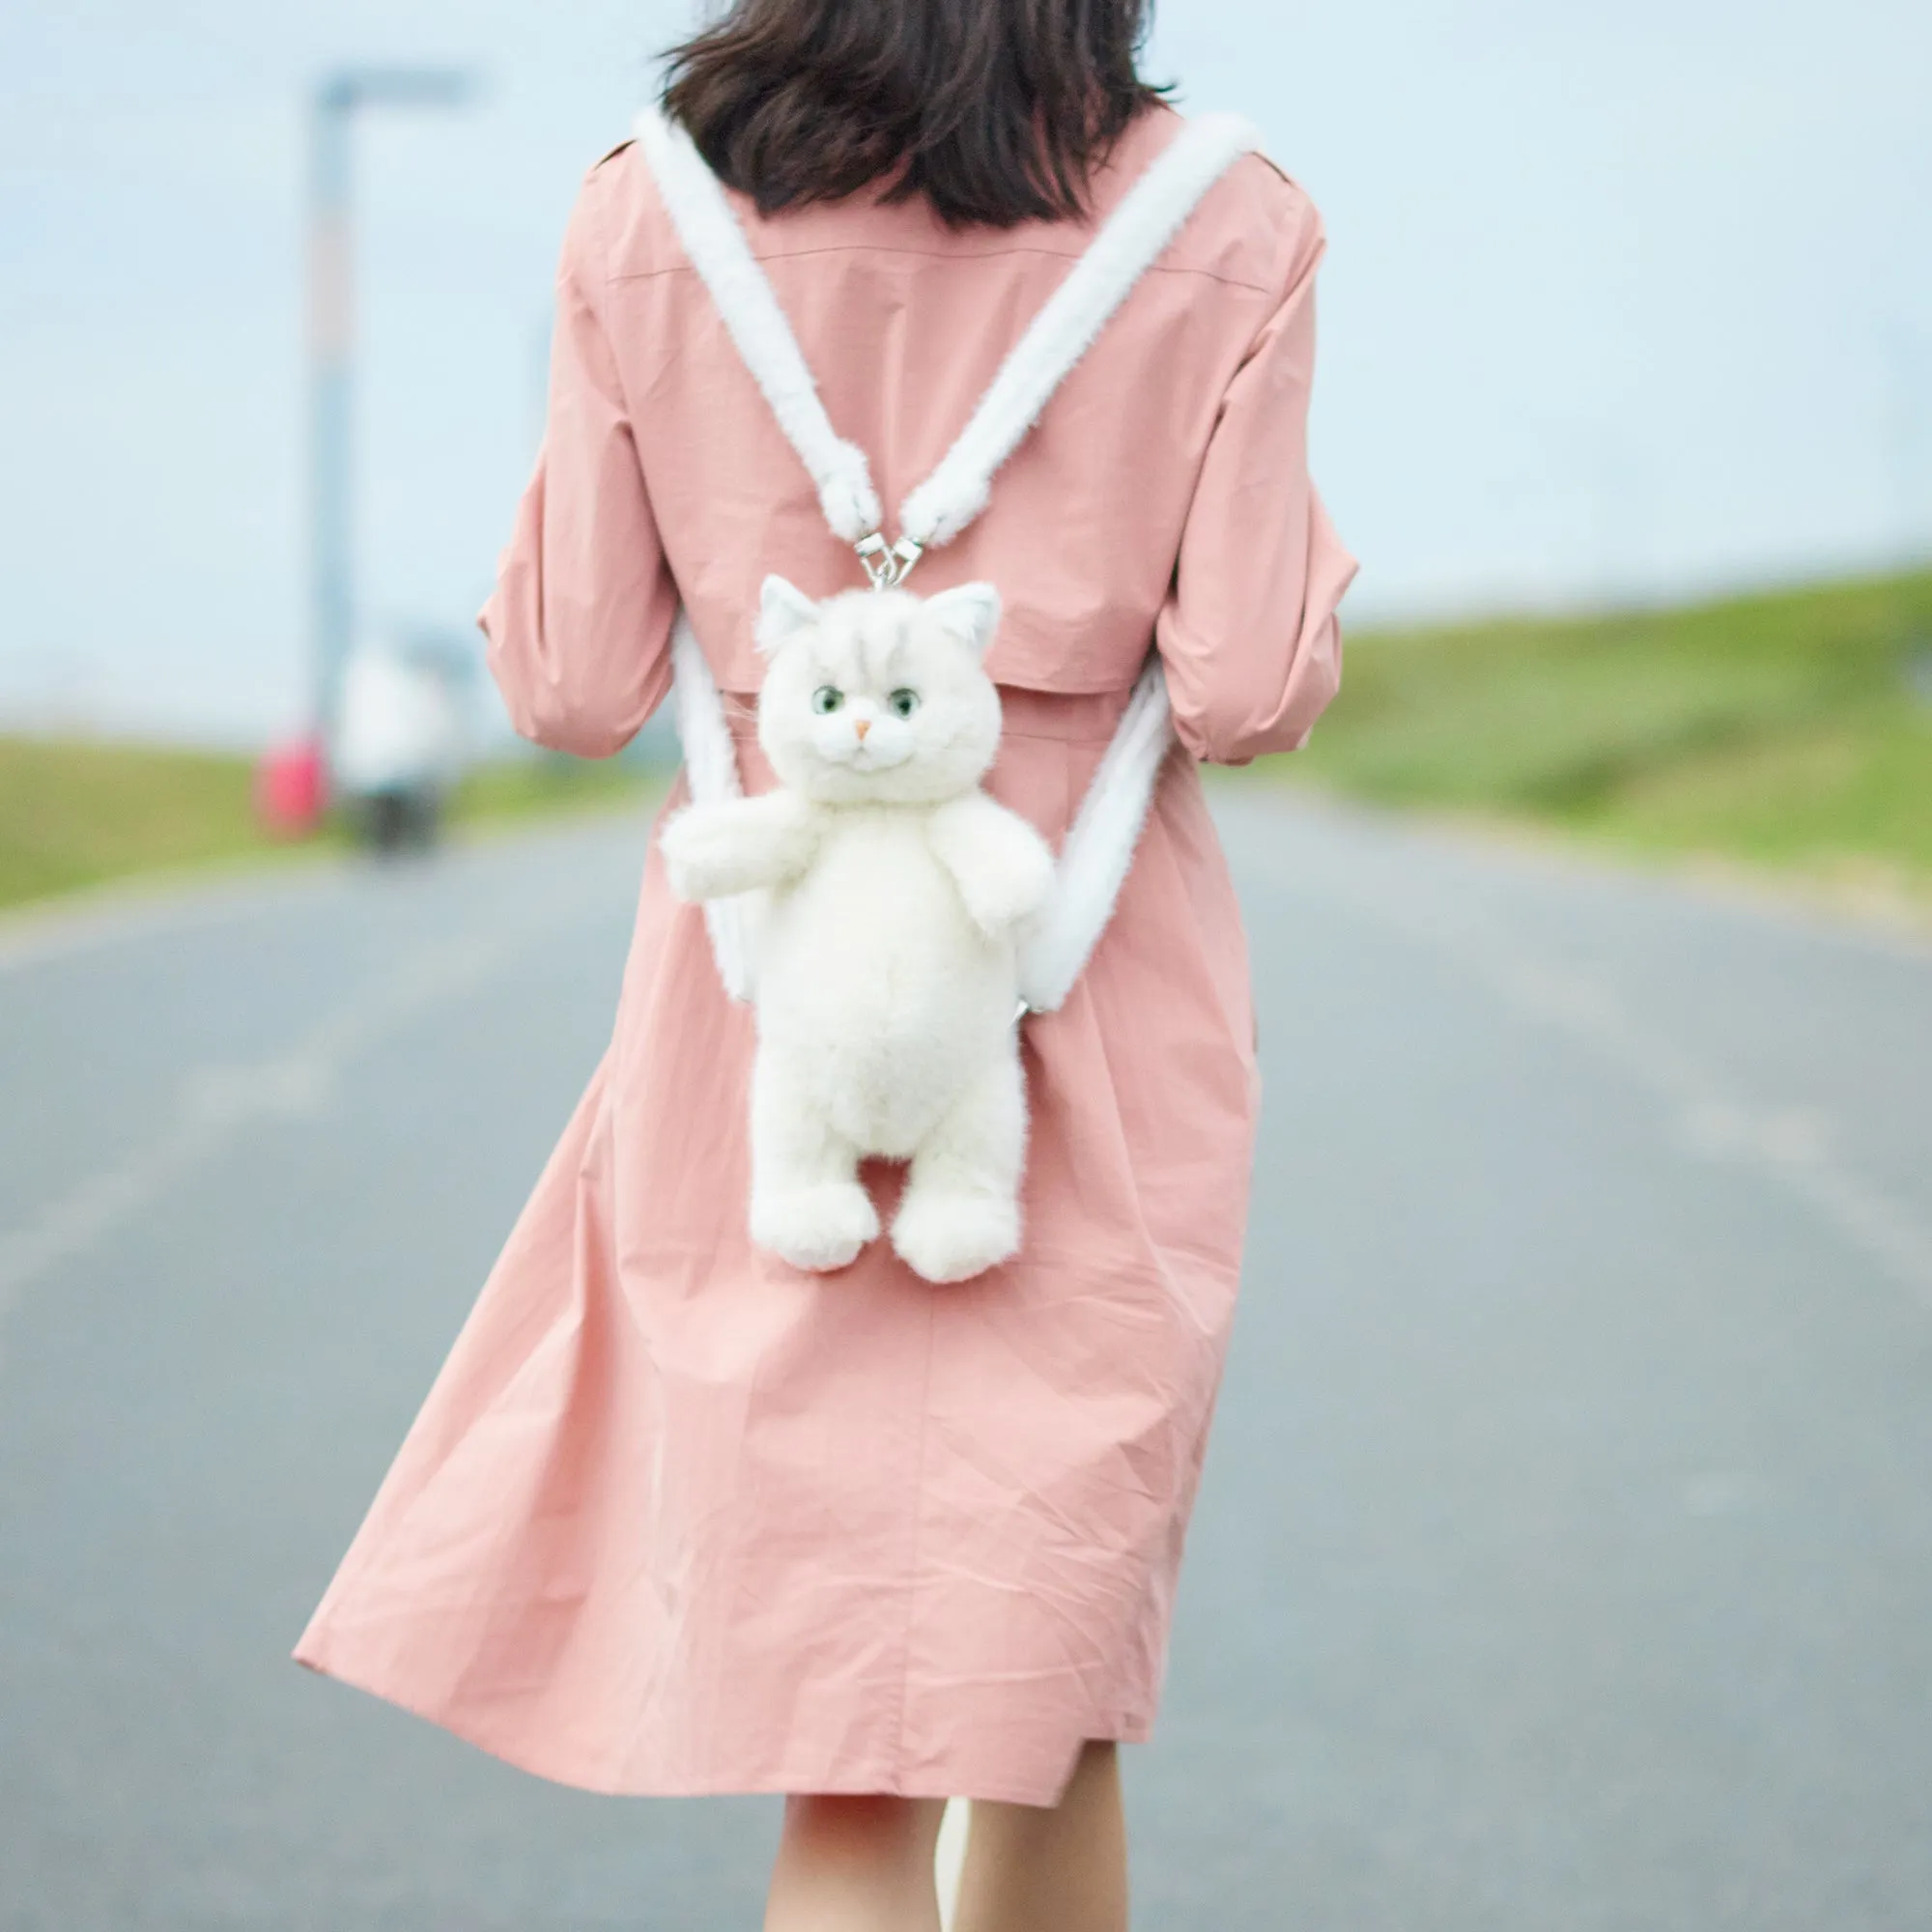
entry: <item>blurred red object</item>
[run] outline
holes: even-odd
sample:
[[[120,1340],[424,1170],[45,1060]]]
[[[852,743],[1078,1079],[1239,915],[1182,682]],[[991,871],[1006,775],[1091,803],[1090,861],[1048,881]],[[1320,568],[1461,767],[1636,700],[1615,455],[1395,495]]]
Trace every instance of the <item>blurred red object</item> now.
[[[258,763],[255,781],[255,806],[260,822],[273,837],[299,838],[312,834],[320,825],[328,802],[327,760],[321,740],[313,735],[270,749]]]

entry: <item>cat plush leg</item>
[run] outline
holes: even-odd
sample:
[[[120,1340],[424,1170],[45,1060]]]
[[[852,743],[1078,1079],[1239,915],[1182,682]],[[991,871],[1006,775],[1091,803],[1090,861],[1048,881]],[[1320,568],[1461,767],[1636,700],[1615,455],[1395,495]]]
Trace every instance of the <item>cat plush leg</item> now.
[[[1055,863],[1050,849],[1030,823],[977,790],[947,802],[932,814],[929,836],[933,850],[953,879],[970,918],[989,938],[1009,929],[1042,906],[1051,888]]]
[[[753,1065],[751,1101],[752,1185],[750,1230],[753,1242],[804,1271],[830,1271],[846,1266],[880,1230],[871,1199],[857,1179],[857,1148],[834,1130],[783,1056],[761,1046]]]
[[[664,828],[660,841],[672,893],[688,903],[792,883],[808,869],[816,848],[820,822],[809,804],[792,792],[782,789],[749,798],[689,805],[672,816]]]
[[[913,1270],[932,1282],[955,1282],[975,1276],[1016,1252],[1020,1238],[1018,1190],[1024,1160],[1027,1115],[1017,1042],[980,1073],[917,1151],[892,1232],[894,1247]]]

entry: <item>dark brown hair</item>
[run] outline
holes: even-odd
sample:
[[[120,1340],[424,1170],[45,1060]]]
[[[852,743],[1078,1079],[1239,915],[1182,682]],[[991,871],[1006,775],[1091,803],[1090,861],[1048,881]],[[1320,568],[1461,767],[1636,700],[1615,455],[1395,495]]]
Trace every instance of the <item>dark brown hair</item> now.
[[[946,223],[1004,225],[1080,214],[1092,172],[1133,118],[1165,92],[1141,80],[1135,61],[1150,21],[1152,0],[734,0],[721,18],[671,52],[664,100],[723,181],[753,197],[762,213],[839,198],[885,180],[889,200],[923,196]]]

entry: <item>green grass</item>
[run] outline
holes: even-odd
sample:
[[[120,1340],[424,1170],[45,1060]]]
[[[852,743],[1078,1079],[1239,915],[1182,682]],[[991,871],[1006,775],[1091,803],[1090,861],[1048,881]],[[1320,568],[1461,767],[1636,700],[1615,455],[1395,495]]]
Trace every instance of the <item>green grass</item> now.
[[[1932,887],[1932,572],[1716,602],[1681,610],[1590,619],[1518,620],[1350,636],[1343,691],[1302,754],[1269,764],[1284,775],[1385,804],[1514,819],[1659,854],[1703,853],[1813,874],[1886,876],[1917,892]]]
[[[0,906],[32,900],[140,872],[257,860],[285,853],[338,849],[347,841],[338,827],[293,847],[277,843],[259,830],[252,810],[252,761],[242,756],[99,742],[0,737]],[[642,794],[654,781],[650,771],[627,760],[589,762],[547,755],[487,763],[465,778],[450,812],[457,825],[487,825],[617,803]]]

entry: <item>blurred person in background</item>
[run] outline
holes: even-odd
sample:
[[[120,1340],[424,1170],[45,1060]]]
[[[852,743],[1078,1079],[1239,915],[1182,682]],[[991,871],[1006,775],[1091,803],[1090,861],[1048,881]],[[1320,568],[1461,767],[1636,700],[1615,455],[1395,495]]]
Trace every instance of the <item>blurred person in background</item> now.
[[[469,662],[435,638],[384,638],[360,643],[345,665],[329,767],[337,792],[362,840],[381,854],[427,847],[434,841],[446,797],[460,775],[467,744],[464,702]]]
[[[1020,1253],[977,1279],[936,1288],[876,1239],[838,1272],[802,1272],[753,1246],[747,1229],[746,1101],[754,1022],[724,994],[699,910],[674,902],[653,845],[612,1044],[297,1655],[542,1775],[603,1792],[785,1794],[766,1924],[775,1932],[932,1932],[941,1801],[975,1801],[955,1921],[961,1932],[1120,1932],[1127,1873],[1116,1747],[1152,1727],[1179,1566],[1236,1295],[1258,1094],[1250,991],[1237,912],[1196,767],[1299,746],[1339,682],[1338,605],[1353,571],[1308,479],[1305,447],[1322,228],[1305,195],[1267,159],[1246,154],[1217,179],[1052,398],[965,534],[923,563],[923,590],[987,580],[1006,606],[989,660],[1006,717],[989,790],[1059,841],[1151,648],[1161,654],[1179,734],[1106,936],[1064,1007],[1025,1028],[1032,1131]],[[1013,346],[1107,218],[1185,125],[1137,71],[1148,0],[741,0],[671,57],[665,105],[722,182],[839,431],[867,452],[888,503],[934,469]],[[641,153],[627,143],[588,173],[563,246],[546,444],[484,616],[494,672],[520,731],[543,745],[596,757],[618,752],[668,695],[680,604],[732,709],[747,789],[773,783],[752,732],[760,582],[775,571],[820,598],[852,585],[856,570],[689,259]]]

